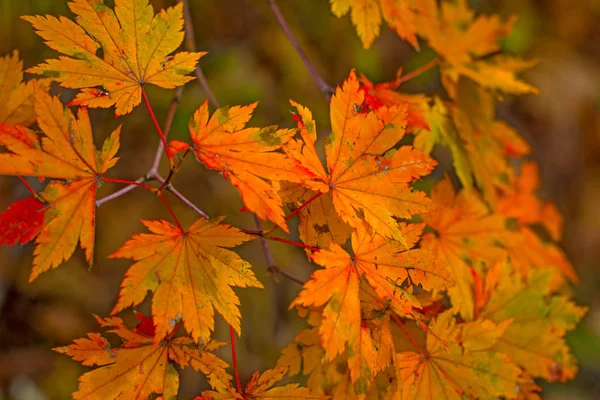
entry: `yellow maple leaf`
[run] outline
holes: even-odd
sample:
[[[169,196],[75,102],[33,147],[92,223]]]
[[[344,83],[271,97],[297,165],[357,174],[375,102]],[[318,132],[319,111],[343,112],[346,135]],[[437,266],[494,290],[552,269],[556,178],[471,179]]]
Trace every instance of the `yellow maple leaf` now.
[[[243,400],[247,399],[266,400],[277,400],[281,399],[298,400],[324,400],[329,397],[312,393],[308,388],[302,387],[297,383],[286,384],[282,386],[271,387],[276,383],[284,378],[289,367],[284,366],[264,371],[261,375],[258,370],[251,376],[247,383],[243,394],[231,389],[227,392],[203,391],[201,400]]]
[[[423,393],[427,393],[429,398],[458,400],[468,396],[486,398],[501,398],[514,399],[517,395],[516,387],[520,370],[507,356],[494,351],[492,347],[499,339],[510,324],[510,321],[496,324],[488,320],[484,320],[458,325],[450,312],[445,312],[436,318],[429,326],[432,333],[427,338],[427,350],[422,353],[409,352],[397,353],[395,360],[397,374],[396,383],[390,388],[388,400],[407,400],[420,399]],[[447,341],[447,345],[443,344],[442,340]]]
[[[0,174],[30,176],[59,179],[64,181],[51,181],[41,195],[50,208],[45,213],[43,229],[36,239],[31,280],[50,268],[54,268],[72,256],[78,241],[85,252],[86,260],[91,266],[93,259],[95,228],[95,206],[96,192],[101,176],[117,162],[116,154],[118,150],[120,126],[105,141],[101,151],[95,150],[89,117],[86,109],[79,109],[77,119],[68,108],[64,108],[58,99],[47,94],[41,89],[36,87],[34,105],[38,124],[44,136],[18,125],[0,124],[0,145],[5,146],[8,152],[0,154]]]
[[[350,11],[351,20],[356,29],[364,48],[369,48],[376,37],[379,36],[382,19],[402,38],[418,49],[419,47],[416,35],[417,31],[416,23],[418,14],[429,14],[432,4],[421,0],[330,0],[332,12],[339,18],[346,14]]]
[[[25,16],[21,18],[31,23],[49,47],[65,55],[31,68],[27,72],[43,75],[58,81],[63,87],[83,89],[71,104],[92,107],[109,107],[116,105],[116,115],[127,114],[141,102],[143,86],[149,83],[165,88],[179,87],[194,78],[186,75],[193,71],[199,58],[206,53],[179,52],[171,56],[184,39],[183,26],[182,2],[155,15],[147,0],[124,0],[117,2],[114,11],[101,0],[74,0],[67,4],[76,17],[76,23],[64,17],[42,16]],[[101,48],[103,56],[97,54]]]
[[[87,338],[78,339],[71,345],[53,349],[67,355],[87,366],[96,365],[100,367],[81,375],[79,390],[73,394],[73,399],[102,400],[131,399],[148,399],[158,395],[165,399],[176,398],[180,379],[172,362],[176,363],[182,368],[189,366],[206,375],[211,386],[217,390],[226,391],[232,377],[226,373],[227,363],[210,352],[223,346],[224,342],[210,341],[201,345],[190,338],[185,336],[158,341],[146,332],[137,328],[133,330],[128,329],[120,318],[113,318],[97,320],[104,327],[111,328],[109,332],[118,335],[124,342],[119,348],[112,348],[109,341],[97,333],[90,333]]]
[[[480,317],[489,319],[496,322],[511,319],[513,322],[494,345],[492,349],[508,356],[534,378],[543,378],[549,381],[566,381],[574,378],[577,370],[576,360],[570,353],[564,338],[566,331],[573,329],[586,312],[587,308],[577,306],[566,297],[556,294],[552,295],[551,282],[555,273],[552,269],[536,269],[528,271],[524,279],[522,273],[508,263],[498,263],[489,271],[485,281],[485,303],[480,312]]]
[[[0,58],[0,123],[5,123],[15,125],[30,126],[35,122],[36,118],[33,102],[35,85],[47,91],[49,87],[50,80],[38,80],[26,82],[22,82],[23,76],[22,63],[19,59],[17,50],[10,55]]]
[[[200,218],[185,232],[165,221],[142,221],[152,234],[136,234],[110,257],[117,258],[129,258],[136,261],[127,272],[123,282],[118,302],[113,310],[113,315],[127,307],[141,303],[149,290],[153,292],[152,311],[156,326],[156,339],[160,340],[182,319],[188,333],[196,340],[209,338],[214,326],[214,308],[218,311],[230,325],[240,332],[240,323],[239,300],[230,286],[245,287],[262,287],[261,283],[256,279],[249,264],[228,248],[234,247],[253,238],[232,227],[221,223],[222,218],[211,222]]]

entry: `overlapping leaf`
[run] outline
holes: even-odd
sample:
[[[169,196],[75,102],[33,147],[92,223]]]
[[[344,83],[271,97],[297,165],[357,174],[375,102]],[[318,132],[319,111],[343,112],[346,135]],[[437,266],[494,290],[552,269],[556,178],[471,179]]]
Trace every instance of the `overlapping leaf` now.
[[[118,0],[113,11],[101,0],[74,0],[67,4],[76,17],[74,22],[64,17],[42,16],[24,16],[25,20],[31,23],[49,47],[65,55],[48,61],[27,71],[57,80],[63,87],[83,89],[72,103],[92,107],[107,107],[116,106],[116,115],[122,115],[128,113],[141,102],[142,86],[149,83],[165,88],[179,87],[194,78],[185,75],[193,71],[199,58],[205,53],[179,52],[170,56],[184,40],[182,2],[155,15],[147,0]]]
[[[427,156],[409,146],[403,146],[397,149],[393,148],[404,135],[407,120],[406,107],[381,107],[376,112],[361,113],[360,109],[364,102],[364,91],[359,90],[359,84],[353,71],[332,98],[330,109],[332,133],[326,138],[327,173],[322,165],[313,146],[316,140],[316,128],[310,111],[294,102],[302,121],[298,123],[303,140],[292,140],[283,147],[288,154],[313,175],[313,181],[306,179],[299,188],[298,197],[305,194],[304,186],[330,197],[336,212],[345,223],[357,228],[364,220],[378,233],[401,242],[404,241],[396,218],[409,218],[414,214],[428,211],[433,205],[424,193],[413,190],[408,184],[414,180],[430,173],[436,163]],[[307,224],[315,224],[309,220]]]
[[[226,373],[227,364],[211,352],[223,346],[222,342],[210,341],[200,345],[189,337],[184,336],[157,341],[147,329],[128,329],[120,318],[97,319],[102,327],[111,328],[108,332],[116,334],[124,341],[119,348],[112,348],[108,340],[98,333],[90,333],[87,338],[78,339],[71,345],[53,349],[58,352],[66,354],[85,365],[99,367],[81,376],[79,390],[73,394],[73,398],[95,400],[137,399],[142,400],[153,398],[175,399],[178,393],[179,378],[173,362],[183,368],[190,366],[195,370],[203,373],[212,387],[221,391],[227,390],[231,376]]]
[[[493,346],[493,351],[504,353],[535,378],[543,378],[549,381],[565,381],[573,378],[577,370],[576,362],[564,340],[565,332],[574,328],[585,313],[587,308],[577,306],[566,297],[552,293],[551,282],[555,271],[548,269],[530,270],[525,279],[509,263],[499,263],[490,270],[485,280],[484,305],[480,311],[480,317],[489,319],[496,322],[509,319],[513,322]]]
[[[516,389],[520,370],[508,357],[493,350],[494,346],[510,324],[510,320],[496,324],[487,320],[458,325],[450,312],[444,312],[429,327],[432,333],[427,337],[427,347],[425,353],[405,352],[396,355],[397,381],[391,388],[387,398],[393,400],[421,399],[425,392],[430,399],[461,399],[465,397],[484,398],[500,398],[515,399],[518,393]]]
[[[156,326],[156,337],[159,341],[181,320],[189,333],[196,340],[206,340],[214,328],[214,308],[240,333],[240,323],[239,300],[231,287],[263,287],[254,275],[249,264],[228,248],[234,247],[252,238],[229,225],[221,224],[220,220],[210,221],[199,219],[185,232],[165,221],[142,221],[152,234],[137,234],[110,257],[129,258],[137,261],[129,269],[123,282],[118,302],[113,311],[115,313],[143,301],[148,291],[153,291],[152,312]]]
[[[291,305],[310,306],[325,306],[323,313],[323,320],[319,330],[327,359],[332,360],[347,349],[351,349],[349,360],[353,381],[358,380],[360,371],[352,369],[352,357],[360,357],[360,347],[369,347],[365,340],[370,340],[369,328],[362,323],[359,289],[361,285],[368,285],[381,301],[390,303],[392,309],[403,315],[410,315],[414,307],[421,305],[411,292],[411,284],[420,285],[426,290],[437,289],[444,289],[453,283],[446,266],[435,259],[433,253],[418,249],[408,250],[399,243],[391,241],[378,234],[372,233],[368,227],[357,228],[352,235],[353,256],[349,254],[338,245],[332,242],[330,250],[320,250],[313,255],[313,260],[326,268],[315,272]],[[402,226],[404,233],[412,247],[418,237],[423,225]]]
[[[0,123],[28,126],[32,125],[36,119],[33,103],[34,93],[34,84],[47,90],[50,82],[47,80],[42,80],[22,82],[23,76],[22,63],[19,59],[17,50],[11,55],[0,58]]]
[[[193,150],[198,160],[209,168],[218,170],[237,187],[247,208],[257,214],[260,218],[272,221],[287,231],[281,199],[269,181],[279,181],[300,182],[306,175],[303,170],[283,154],[275,152],[296,133],[292,129],[278,129],[274,126],[263,128],[245,128],[257,103],[246,106],[222,107],[209,116],[208,105],[206,101],[195,113],[189,124],[190,133],[193,143]],[[178,141],[172,141],[171,147],[175,153],[189,148],[188,144]]]
[[[497,262],[505,257],[506,251],[497,244],[510,240],[514,240],[510,231],[506,229],[506,221],[502,215],[491,213],[475,193],[464,189],[457,195],[450,180],[446,178],[437,183],[433,189],[431,196],[437,206],[435,210],[423,216],[424,221],[434,230],[435,234],[425,234],[422,239],[422,247],[432,250],[448,263],[457,284],[448,290],[453,305],[468,322],[474,318],[474,309],[472,266],[478,267],[483,263],[491,264]]]
[[[33,201],[30,205],[38,211],[44,210],[44,226],[37,237],[31,280],[48,269],[56,267],[69,258],[74,251],[78,241],[85,252],[87,262],[91,264],[93,260],[96,190],[102,175],[116,163],[120,128],[116,129],[105,141],[100,152],[94,147],[89,117],[86,109],[80,109],[76,118],[70,110],[63,107],[58,98],[52,98],[41,89],[36,88],[34,105],[38,124],[44,135],[39,134],[19,125],[0,124],[0,144],[9,151],[0,154],[0,174],[9,175],[35,176],[42,178],[61,179],[51,181],[40,195],[48,207],[41,207]],[[35,213],[29,210],[29,215],[35,219]]]
[[[382,19],[384,19],[390,27],[395,30],[400,37],[412,44],[415,48],[419,47],[416,35],[417,31],[417,16],[421,14],[427,15],[431,13],[435,3],[416,0],[330,0],[332,12],[338,17],[345,15],[350,11],[351,20],[356,29],[364,48],[369,48],[375,38],[379,36]]]
[[[279,399],[300,400],[323,400],[329,397],[314,394],[308,389],[300,386],[296,383],[287,384],[282,386],[271,387],[276,383],[284,378],[289,367],[277,367],[266,371],[261,374],[257,371],[251,376],[247,383],[243,395],[233,389],[226,393],[221,393],[213,391],[206,391],[202,393],[200,400],[244,400],[248,399],[259,400],[275,400]]]

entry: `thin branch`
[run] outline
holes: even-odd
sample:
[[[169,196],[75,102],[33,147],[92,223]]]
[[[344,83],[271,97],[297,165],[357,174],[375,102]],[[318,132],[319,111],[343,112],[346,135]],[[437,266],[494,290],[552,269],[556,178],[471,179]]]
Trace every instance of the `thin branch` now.
[[[436,58],[420,67],[413,71],[405,75],[400,77],[396,82],[397,86],[398,85],[414,78],[422,74],[431,69],[440,63],[440,59],[441,58],[437,57]]]
[[[141,187],[153,193],[159,197],[166,207],[179,229],[183,232],[184,230],[173,210],[170,206],[163,194],[157,189],[149,186],[143,183],[135,181],[130,181],[121,179],[109,178],[102,178],[103,181],[117,183],[121,183],[129,185],[130,188],[133,185]]]
[[[318,85],[325,99],[329,102],[332,94],[334,93],[334,89],[324,80],[310,61],[292,32],[285,18],[281,12],[275,0],[269,0],[269,5],[279,24],[301,59],[311,75]]]
[[[97,200],[96,203],[96,207],[100,207],[100,206],[125,194],[135,189],[139,185],[132,184],[130,185],[125,187],[107,196]],[[146,181],[146,178],[142,177],[137,179],[135,182],[138,183],[142,183]]]
[[[187,0],[178,0],[183,3],[184,24],[186,45],[186,49],[191,52],[196,52],[196,46],[194,29],[188,2]],[[195,70],[195,74],[207,97],[210,103],[216,108],[220,108],[220,106],[206,79],[200,66],[198,64]]]
[[[177,107],[181,101],[184,85],[178,87],[174,96],[171,102],[165,122],[163,130],[165,138],[166,139],[169,135],[176,111]],[[158,146],[155,155],[153,163],[149,171],[146,176],[148,177],[152,177],[158,172],[158,168],[161,160],[164,148],[163,142],[161,141]]]
[[[292,275],[276,266],[268,267],[268,271],[273,274],[273,275],[276,279],[279,275],[284,276],[284,277],[301,285],[305,285],[305,282],[298,278]]]
[[[168,183],[165,188],[185,204],[204,218],[209,219],[209,216],[200,209],[182,194],[174,188],[172,184]],[[154,177],[162,184],[166,181],[158,174]]]
[[[237,387],[238,392],[243,396],[244,394],[239,376],[237,360],[236,354],[235,339],[235,332],[234,328],[230,324],[231,352],[232,350],[232,360]]]
[[[159,135],[165,151],[169,159],[169,164],[172,165],[173,163],[172,159],[172,155],[168,147],[165,136],[157,120],[144,89],[142,89],[142,96],[149,112],[156,129]]]

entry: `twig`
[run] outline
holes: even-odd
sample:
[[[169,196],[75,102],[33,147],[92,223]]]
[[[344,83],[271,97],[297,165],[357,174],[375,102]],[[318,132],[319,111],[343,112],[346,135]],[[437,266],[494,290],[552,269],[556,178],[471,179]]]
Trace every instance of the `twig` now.
[[[96,203],[96,207],[99,207],[105,203],[106,203],[119,197],[133,190],[138,186],[134,184],[125,187],[107,196],[97,200]],[[146,181],[146,178],[142,177],[137,179],[135,182],[138,183],[142,183]]]
[[[119,179],[111,178],[103,178],[101,179],[108,182],[119,183],[123,183],[123,184],[139,186],[153,193],[159,197],[166,207],[179,229],[183,232],[184,230],[172,208],[171,208],[163,194],[157,189],[136,181],[131,181]]]
[[[301,285],[305,285],[305,282],[298,278],[290,274],[285,271],[274,265],[269,267],[268,266],[268,271],[273,274],[273,275],[276,279],[278,275],[279,275],[283,276]]]
[[[241,382],[239,376],[237,360],[236,354],[235,339],[235,332],[234,328],[230,324],[231,352],[232,350],[232,361],[237,387],[239,394],[243,396],[244,394],[242,388]]]
[[[204,218],[209,219],[209,216],[200,209],[182,194],[174,188],[172,184],[168,183],[165,188],[179,199],[185,204]],[[157,174],[155,177],[161,184],[165,182],[164,178]]]
[[[187,0],[178,0],[183,3],[184,25],[186,40],[186,47],[188,51],[192,52],[196,51],[195,37],[193,24],[188,2]],[[220,108],[220,106],[206,79],[200,66],[198,64],[195,70],[195,74],[207,97],[210,103],[216,108]]]
[[[292,44],[296,51],[311,75],[318,85],[325,99],[329,102],[332,94],[334,93],[334,89],[324,80],[310,61],[292,32],[285,18],[281,12],[275,0],[269,0],[269,4],[272,11],[291,44]]]
[[[420,75],[439,64],[440,63],[440,59],[441,58],[437,57],[436,58],[420,67],[413,71],[405,75],[400,77],[396,82],[397,86]]]

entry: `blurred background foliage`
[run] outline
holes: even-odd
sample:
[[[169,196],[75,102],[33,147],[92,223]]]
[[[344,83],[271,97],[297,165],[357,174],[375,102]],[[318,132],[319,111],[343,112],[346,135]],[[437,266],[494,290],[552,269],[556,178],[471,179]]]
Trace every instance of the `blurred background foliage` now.
[[[600,0],[478,0],[469,2],[478,12],[520,15],[514,31],[503,43],[504,50],[540,60],[524,77],[540,89],[540,96],[507,97],[498,109],[498,115],[517,128],[533,146],[533,158],[540,163],[543,184],[542,197],[555,201],[566,218],[564,246],[582,279],[575,291],[578,302],[591,307],[585,321],[568,338],[581,367],[577,379],[565,385],[545,385],[544,399],[600,399],[600,75]],[[45,273],[32,284],[27,283],[31,262],[31,246],[0,248],[0,399],[29,400],[70,398],[85,367],[50,350],[98,329],[92,314],[108,315],[116,300],[121,279],[131,262],[106,258],[133,234],[143,230],[140,219],[170,218],[158,198],[138,189],[97,209],[96,261],[89,271],[80,252],[57,270]],[[327,103],[273,16],[266,0],[190,0],[198,49],[210,52],[199,62],[221,104],[244,104],[261,101],[251,123],[255,126],[273,125],[293,126],[288,99],[293,99],[313,110],[319,132],[326,133],[329,128]],[[279,0],[279,6],[312,62],[330,84],[339,84],[353,67],[374,82],[393,80],[399,67],[409,72],[433,58],[433,52],[425,47],[417,53],[386,27],[369,51],[362,49],[349,18],[338,19],[331,15],[328,0]],[[258,240],[241,247],[241,255],[252,263],[266,290],[251,289],[237,290],[242,304],[243,334],[238,343],[242,380],[256,370],[272,366],[280,351],[305,324],[286,308],[300,288],[296,283],[269,275]],[[112,110],[91,110],[96,141],[100,143],[117,125],[123,124],[121,159],[112,175],[133,180],[143,175],[151,165],[158,139],[145,108],[140,106],[131,114],[115,120]],[[64,0],[0,0],[0,56],[17,49],[27,68],[55,55],[19,16],[30,14],[71,15]],[[243,206],[236,190],[214,171],[208,171],[189,156],[173,185],[211,216],[228,215],[227,223],[254,230],[253,218],[240,210]],[[206,97],[196,81],[186,85],[170,137],[187,140],[187,120]],[[269,242],[278,266],[305,280],[312,270],[302,252],[279,243]],[[15,179],[0,179],[0,209],[27,195],[26,188]],[[189,369],[182,372],[180,399],[191,399],[207,386],[205,380]],[[403,90],[429,93],[442,90],[435,69],[406,84]],[[147,90],[160,121],[164,120],[174,92],[151,87]],[[184,224],[191,224],[198,216],[169,195],[175,210]],[[216,337],[227,341],[227,328],[222,320],[217,326]],[[175,0],[151,0],[157,10],[174,4]],[[100,198],[120,187],[107,184],[100,189]],[[122,317],[133,326],[136,322],[132,311],[125,311]],[[62,89],[61,99],[68,102],[75,94]],[[138,310],[149,313],[148,301]],[[230,361],[227,348],[219,355]]]

